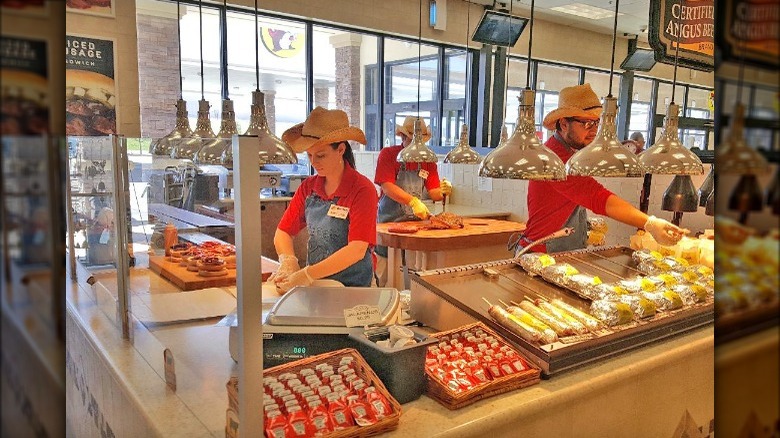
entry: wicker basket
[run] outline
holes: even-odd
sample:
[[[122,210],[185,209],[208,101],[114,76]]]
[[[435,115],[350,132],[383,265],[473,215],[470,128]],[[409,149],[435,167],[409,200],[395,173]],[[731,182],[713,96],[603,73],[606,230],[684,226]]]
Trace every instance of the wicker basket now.
[[[367,426],[354,426],[347,429],[334,431],[325,436],[333,438],[362,438],[376,435],[396,429],[400,420],[401,406],[392,396],[378,377],[362,356],[354,349],[349,348],[335,351],[272,367],[263,371],[263,376],[273,376],[277,377],[281,374],[290,372],[295,373],[305,368],[312,368],[321,363],[327,363],[336,367],[343,356],[352,356],[355,360],[356,374],[366,382],[368,386],[372,386],[387,399],[391,409],[391,413],[374,424]],[[238,388],[238,377],[231,377],[227,384],[228,400],[229,404],[227,415],[226,438],[237,438]]]
[[[501,377],[493,380],[488,383],[466,391],[455,393],[430,374],[426,366],[427,388],[427,395],[449,409],[456,410],[474,403],[480,400],[535,384],[540,381],[540,369],[530,362],[509,343],[505,341],[503,342],[517,352],[525,361],[530,369],[508,376]],[[498,339],[503,339],[501,336],[482,323],[478,322],[451,330],[432,334],[431,337],[439,337],[475,328],[479,328]]]

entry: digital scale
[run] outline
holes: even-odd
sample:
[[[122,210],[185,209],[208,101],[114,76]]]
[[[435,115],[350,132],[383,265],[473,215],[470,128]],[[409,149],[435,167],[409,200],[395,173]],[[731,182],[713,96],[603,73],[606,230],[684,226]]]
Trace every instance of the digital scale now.
[[[263,311],[263,351],[265,368],[344,348],[356,348],[355,340],[350,339],[349,334],[363,328],[347,328],[343,310],[360,305],[374,306],[379,309],[381,319],[378,325],[383,326],[395,323],[400,313],[400,294],[396,288],[348,287],[297,287],[279,298],[267,313]],[[238,342],[237,321],[234,317],[230,324],[229,346],[231,355],[236,361],[238,356]]]

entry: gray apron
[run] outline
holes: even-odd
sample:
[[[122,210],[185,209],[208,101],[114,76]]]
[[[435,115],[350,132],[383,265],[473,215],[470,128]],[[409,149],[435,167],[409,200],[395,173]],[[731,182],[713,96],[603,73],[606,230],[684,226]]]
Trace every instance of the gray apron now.
[[[419,220],[414,214],[412,209],[408,205],[397,202],[383,193],[379,201],[377,222],[380,223],[410,221]],[[425,179],[422,179],[419,175],[419,169],[415,171],[406,169],[403,163],[396,177],[396,184],[407,193],[419,199],[423,196],[424,190]],[[388,251],[386,246],[376,246],[375,253],[380,256],[387,258]]]
[[[587,236],[588,226],[586,210],[583,206],[577,206],[561,228],[571,227],[575,230],[571,235],[551,240],[545,243],[547,253],[553,253],[581,249],[587,247]],[[514,249],[515,255],[520,252],[523,248],[529,245],[532,241],[522,234],[515,240],[510,238],[509,247],[510,251]]]
[[[335,205],[339,199],[325,200],[313,193],[305,199],[305,215],[309,237],[307,245],[307,265],[313,265],[325,259],[348,244],[348,236],[350,217],[343,219],[332,217],[327,214],[331,205]],[[373,278],[373,266],[370,246],[361,260],[341,271],[326,278],[338,281],[346,286],[359,287],[369,287]]]

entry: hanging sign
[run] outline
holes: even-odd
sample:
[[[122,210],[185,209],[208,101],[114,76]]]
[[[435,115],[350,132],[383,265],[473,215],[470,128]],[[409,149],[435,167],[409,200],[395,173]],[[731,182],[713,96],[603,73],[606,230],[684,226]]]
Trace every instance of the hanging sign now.
[[[719,29],[716,39],[718,44],[719,56],[722,61],[728,61],[738,63],[743,59],[745,63],[752,64],[762,68],[767,68],[777,69],[780,64],[780,25],[778,20],[780,16],[780,0],[723,0],[718,3],[717,14]]]
[[[2,135],[41,135],[49,132],[49,123],[48,94],[47,45],[46,41],[5,36],[0,38],[0,78],[3,106]]]
[[[66,134],[70,136],[108,135],[117,133],[115,68],[114,70],[114,41],[70,35],[66,35]]]
[[[709,72],[714,70],[714,57],[715,11],[714,0],[650,0],[650,19],[648,27],[648,40],[655,53],[654,57],[657,62],[674,65],[677,46],[679,39],[679,56],[678,65],[690,68]]]

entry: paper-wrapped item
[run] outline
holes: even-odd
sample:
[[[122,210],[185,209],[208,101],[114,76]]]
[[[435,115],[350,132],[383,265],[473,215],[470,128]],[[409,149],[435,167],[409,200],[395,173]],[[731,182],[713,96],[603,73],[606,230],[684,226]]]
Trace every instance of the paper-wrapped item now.
[[[563,281],[565,286],[579,295],[589,299],[597,299],[595,287],[603,283],[598,276],[594,276],[587,274],[578,273],[570,276],[564,276]]]
[[[656,312],[656,304],[652,301],[638,294],[626,294],[618,297],[619,301],[629,306],[632,310],[633,314],[640,318],[646,318],[654,316]]]
[[[540,274],[545,279],[556,284],[564,286],[565,284],[565,277],[570,277],[580,272],[573,266],[567,263],[556,263],[556,264],[548,266],[542,269]]]
[[[708,295],[707,291],[703,286],[692,284],[680,284],[670,288],[681,297],[684,304],[689,305],[705,301]]]
[[[662,254],[656,251],[652,251],[647,249],[640,249],[642,250],[637,250],[632,253],[632,258],[637,264],[642,263],[648,261],[656,260],[660,260],[664,257]]]
[[[614,283],[603,283],[599,285],[594,287],[594,294],[597,298],[595,299],[617,301],[620,295],[630,294],[626,289],[619,285]]]

